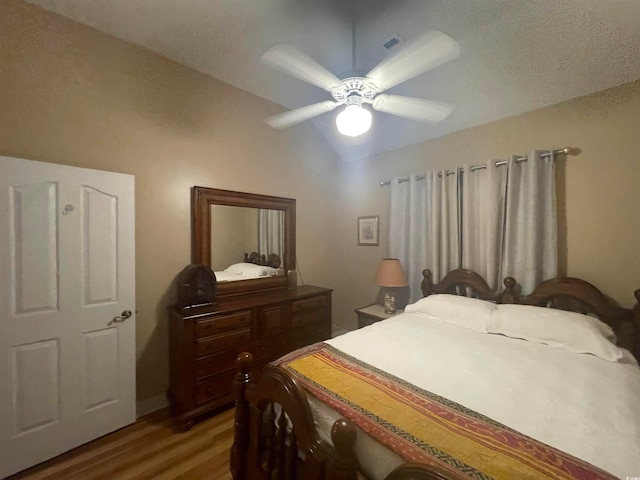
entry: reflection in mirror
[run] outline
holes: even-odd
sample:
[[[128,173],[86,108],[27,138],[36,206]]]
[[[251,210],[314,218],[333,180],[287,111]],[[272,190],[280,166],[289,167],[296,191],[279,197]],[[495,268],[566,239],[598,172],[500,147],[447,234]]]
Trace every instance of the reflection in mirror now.
[[[258,209],[258,251],[268,255],[275,254],[282,258],[284,254],[284,212],[280,210]]]
[[[245,252],[257,251],[258,247],[257,240],[257,209],[243,207],[216,205],[210,205],[211,231],[211,267],[215,272],[226,270],[229,266],[242,261]]]
[[[220,297],[287,289],[290,285],[288,272],[296,269],[295,245],[296,219],[296,199],[194,186],[192,190],[192,263],[208,265],[215,271],[218,283],[216,296]],[[236,276],[224,279],[231,269]],[[230,281],[239,276],[245,281]]]
[[[285,233],[284,216],[284,211],[212,204],[210,208],[210,216],[211,230],[210,235],[211,267],[215,272],[218,282],[244,280],[284,274],[281,260],[284,255],[284,237]],[[238,265],[248,261],[273,268],[260,268]],[[259,254],[252,257],[253,251]]]

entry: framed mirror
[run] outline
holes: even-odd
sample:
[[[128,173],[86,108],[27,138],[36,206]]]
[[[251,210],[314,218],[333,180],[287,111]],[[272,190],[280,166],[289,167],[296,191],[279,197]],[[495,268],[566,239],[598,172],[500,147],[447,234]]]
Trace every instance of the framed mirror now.
[[[287,272],[296,268],[295,247],[295,199],[194,186],[191,192],[192,234],[192,263],[202,263],[210,266],[218,279],[217,296],[233,295],[287,287]]]

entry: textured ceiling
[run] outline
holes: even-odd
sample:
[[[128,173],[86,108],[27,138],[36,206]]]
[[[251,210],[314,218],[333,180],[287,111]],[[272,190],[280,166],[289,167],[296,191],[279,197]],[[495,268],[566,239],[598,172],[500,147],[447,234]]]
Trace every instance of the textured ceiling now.
[[[466,128],[564,101],[640,78],[640,0],[357,0],[355,5],[356,33],[356,67],[366,73],[389,53],[381,45],[395,33],[408,42],[429,28],[441,30],[460,42],[461,55],[458,59],[391,89],[389,93],[453,102],[457,107],[451,116],[437,125],[424,124],[374,111],[374,125],[369,133],[355,139],[346,139],[335,130],[335,111],[312,120],[343,160],[350,161],[413,144]],[[348,0],[29,0],[34,3],[127,41],[143,46],[164,56],[291,109],[329,99],[328,93],[271,69],[260,62],[260,56],[275,43],[289,43],[301,49],[338,76],[352,68],[352,9]]]

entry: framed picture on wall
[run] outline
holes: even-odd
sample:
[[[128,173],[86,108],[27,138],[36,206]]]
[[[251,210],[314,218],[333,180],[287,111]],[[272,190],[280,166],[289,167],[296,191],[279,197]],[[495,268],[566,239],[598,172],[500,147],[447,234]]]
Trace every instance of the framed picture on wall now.
[[[358,245],[365,246],[379,246],[379,216],[363,216],[358,218]]]

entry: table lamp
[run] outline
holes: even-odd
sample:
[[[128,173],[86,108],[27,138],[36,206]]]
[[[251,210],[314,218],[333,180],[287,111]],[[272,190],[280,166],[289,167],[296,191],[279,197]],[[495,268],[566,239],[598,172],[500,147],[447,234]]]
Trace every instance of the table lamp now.
[[[408,284],[406,276],[399,259],[395,258],[383,258],[381,261],[374,279],[374,283],[380,286],[386,287],[384,297],[384,312],[390,314],[395,313],[396,309],[395,300],[395,292],[392,288],[407,286]]]

